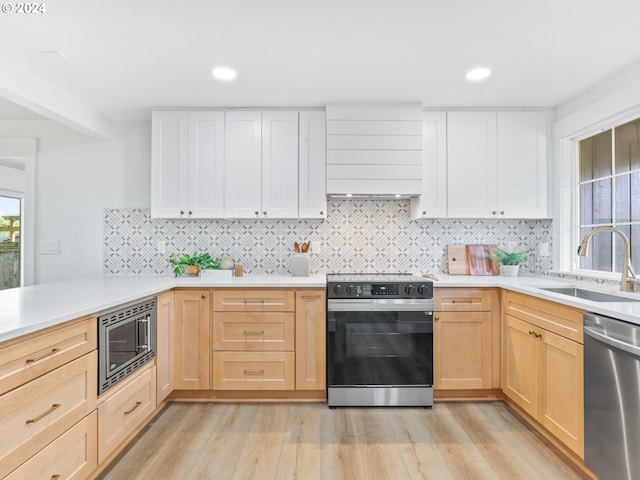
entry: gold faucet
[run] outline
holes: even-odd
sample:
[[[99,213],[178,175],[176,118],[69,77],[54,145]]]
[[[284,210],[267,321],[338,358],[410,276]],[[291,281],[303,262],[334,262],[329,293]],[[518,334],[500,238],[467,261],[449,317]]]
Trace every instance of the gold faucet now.
[[[578,249],[577,254],[580,256],[587,256],[589,243],[592,236],[596,233],[602,231],[609,231],[618,235],[623,240],[623,265],[622,269],[620,290],[626,292],[631,292],[635,291],[634,287],[634,283],[638,282],[636,275],[631,262],[631,249],[629,240],[625,233],[617,228],[606,226],[602,226],[594,228],[585,234]]]

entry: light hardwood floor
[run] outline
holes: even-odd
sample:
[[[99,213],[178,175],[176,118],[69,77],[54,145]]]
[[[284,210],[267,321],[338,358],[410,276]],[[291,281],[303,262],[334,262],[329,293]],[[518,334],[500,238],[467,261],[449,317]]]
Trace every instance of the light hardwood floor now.
[[[432,408],[329,409],[325,404],[251,404],[173,403],[164,409],[100,478],[104,480],[141,479],[235,479],[239,480],[300,479],[308,480],[409,479],[456,480],[463,479],[548,480],[585,478],[564,463],[554,452],[551,446],[525,425],[501,402],[484,403],[438,403]]]

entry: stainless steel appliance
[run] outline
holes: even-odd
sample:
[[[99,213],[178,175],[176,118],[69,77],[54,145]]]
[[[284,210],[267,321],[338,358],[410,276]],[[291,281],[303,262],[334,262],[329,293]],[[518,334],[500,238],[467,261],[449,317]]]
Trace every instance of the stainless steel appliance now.
[[[101,394],[122,380],[156,356],[156,297],[151,297],[140,301],[123,305],[101,313],[98,317],[98,394]]]
[[[330,407],[345,406],[416,406],[429,407],[433,405],[433,285],[431,281],[407,274],[328,274],[327,280],[327,357],[328,403]]]
[[[640,326],[611,318],[593,314],[587,312],[584,316],[584,354],[585,434],[585,465],[601,479],[635,480],[640,479],[640,456],[637,451],[640,440]]]

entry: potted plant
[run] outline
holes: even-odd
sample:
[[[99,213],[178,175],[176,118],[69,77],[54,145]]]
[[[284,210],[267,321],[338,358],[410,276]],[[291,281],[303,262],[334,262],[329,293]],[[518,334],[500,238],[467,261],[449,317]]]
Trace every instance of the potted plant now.
[[[194,251],[193,255],[186,254],[178,255],[172,253],[169,258],[170,264],[174,266],[173,272],[176,277],[186,274],[190,276],[199,276],[200,270],[215,269],[219,269],[221,258],[213,258],[208,252],[201,255]]]
[[[520,264],[526,260],[526,251],[514,252],[508,252],[498,248],[492,253],[492,257],[499,261],[501,265],[501,274],[504,276],[513,277],[517,277]]]

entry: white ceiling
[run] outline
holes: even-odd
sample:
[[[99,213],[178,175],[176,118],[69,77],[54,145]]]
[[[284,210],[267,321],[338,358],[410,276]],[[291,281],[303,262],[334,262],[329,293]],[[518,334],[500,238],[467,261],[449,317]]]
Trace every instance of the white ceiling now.
[[[159,0],[69,0],[47,2],[45,14],[0,14],[0,57],[17,68],[27,70],[90,110],[113,121],[148,120],[151,107],[315,107],[339,101],[420,101],[428,107],[553,107],[640,60],[638,29],[640,2],[636,0],[394,0],[194,0],[186,2]],[[232,83],[222,84],[211,80],[210,68],[223,64],[235,67],[240,77]],[[494,72],[489,80],[472,85],[463,78],[466,70],[477,65],[488,65]],[[68,58],[47,58],[40,51],[61,50]],[[0,119],[12,114],[6,102],[0,102]],[[13,99],[0,84],[0,95]]]

